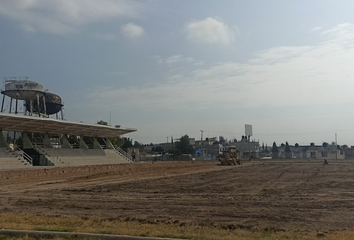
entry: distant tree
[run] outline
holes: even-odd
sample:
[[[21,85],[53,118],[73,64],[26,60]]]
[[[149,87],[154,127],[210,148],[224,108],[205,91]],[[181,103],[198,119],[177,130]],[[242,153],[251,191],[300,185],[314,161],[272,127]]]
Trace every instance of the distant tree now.
[[[119,136],[115,137],[110,138],[111,143],[115,146],[122,147],[122,146],[124,143],[124,139],[123,139]]]
[[[312,142],[311,144],[310,142],[310,146],[314,146],[316,145]]]
[[[327,142],[323,142],[322,146],[323,148],[327,148],[329,144]]]
[[[124,137],[123,140],[124,141],[121,147],[124,151],[125,151],[129,150],[127,149],[133,147],[132,140],[133,139],[127,138]]]
[[[286,142],[285,147],[285,157],[289,159],[291,158],[291,152],[290,147],[288,143],[289,142]]]
[[[108,122],[101,120],[97,122],[97,124],[102,125],[108,125]]]
[[[299,144],[297,143],[295,143],[295,148],[298,148],[299,146]]]
[[[222,144],[226,142],[225,138],[223,136],[219,136],[219,143]]]
[[[152,152],[154,152],[164,154],[165,153],[164,148],[163,148],[160,146],[155,146],[152,148]]]
[[[173,149],[168,150],[168,153],[174,156],[180,156],[181,154],[181,152],[177,149],[175,148],[171,148]]]
[[[265,152],[268,153],[269,153],[269,150],[267,144],[266,144],[265,148]]]
[[[136,141],[135,141],[133,146],[135,147],[133,148],[141,148],[142,146],[142,144]]]
[[[286,145],[283,143],[281,143],[281,147],[284,147]]]
[[[120,128],[122,126],[120,125],[115,125],[115,128]]]
[[[279,151],[275,141],[274,140],[272,148],[273,158],[278,158],[278,153]]]
[[[181,137],[179,142],[176,143],[176,149],[177,149],[183,154],[190,154],[194,153],[194,150],[192,146],[190,145],[189,140],[189,136],[187,135],[185,135]]]

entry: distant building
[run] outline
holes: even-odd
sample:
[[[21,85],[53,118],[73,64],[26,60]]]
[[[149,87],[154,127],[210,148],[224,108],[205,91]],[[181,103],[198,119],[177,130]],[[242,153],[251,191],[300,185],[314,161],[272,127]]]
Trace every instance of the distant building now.
[[[245,139],[242,140],[237,142],[230,142],[229,144],[232,146],[236,146],[240,153],[241,158],[245,159],[254,158],[259,158],[260,156],[260,151],[259,142]]]
[[[290,146],[290,150],[289,157],[285,157],[287,156],[285,150],[285,145],[281,146],[278,147],[278,157],[281,159],[291,158],[292,159],[322,159],[320,160],[329,159],[345,159],[345,153],[339,149],[338,149],[336,145],[328,145],[324,146],[320,145],[316,145],[312,144],[313,145],[295,146]]]

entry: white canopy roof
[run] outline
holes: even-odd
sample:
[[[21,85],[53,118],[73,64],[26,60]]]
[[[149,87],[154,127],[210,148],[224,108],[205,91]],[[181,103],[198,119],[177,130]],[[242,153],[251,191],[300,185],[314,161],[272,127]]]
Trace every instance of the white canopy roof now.
[[[20,115],[12,114],[0,113],[0,130],[5,131],[27,132],[59,135],[63,134],[68,135],[80,136],[97,137],[101,137],[105,138],[114,137],[136,131],[136,129],[127,128],[123,129],[105,125],[93,124],[71,122],[67,121],[48,118],[35,117]]]

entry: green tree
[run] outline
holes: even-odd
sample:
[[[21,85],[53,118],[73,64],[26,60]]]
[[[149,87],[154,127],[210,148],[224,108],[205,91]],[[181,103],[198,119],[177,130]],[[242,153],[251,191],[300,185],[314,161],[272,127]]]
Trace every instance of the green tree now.
[[[265,148],[265,152],[268,153],[269,152],[267,144],[266,144]]]
[[[289,159],[291,158],[291,150],[289,145],[288,142],[286,142],[285,147],[285,157]]]
[[[219,143],[221,144],[226,143],[226,139],[222,136],[219,136]]]
[[[180,156],[181,154],[181,152],[177,149],[175,148],[171,148],[173,149],[168,150],[168,153],[174,156]]]
[[[142,148],[142,144],[136,141],[135,141],[133,146],[135,147],[133,148]]]
[[[123,139],[124,141],[121,147],[124,151],[127,151],[127,149],[133,147],[132,140],[133,139],[127,138],[124,137]]]
[[[275,141],[273,142],[272,151],[273,155],[273,159],[278,158],[278,153],[279,151]]]
[[[123,139],[119,136],[115,137],[110,138],[111,143],[115,146],[122,147],[122,146],[124,143],[124,139]]]
[[[104,125],[108,125],[108,122],[101,120],[97,122],[97,124]]]
[[[194,152],[194,150],[193,146],[190,145],[189,140],[189,136],[187,135],[185,135],[181,137],[179,142],[176,143],[176,149],[180,151],[183,154],[193,154]]]
[[[155,145],[152,149],[152,152],[154,152],[162,154],[166,151],[163,150],[165,149],[160,146],[156,146],[155,148]]]

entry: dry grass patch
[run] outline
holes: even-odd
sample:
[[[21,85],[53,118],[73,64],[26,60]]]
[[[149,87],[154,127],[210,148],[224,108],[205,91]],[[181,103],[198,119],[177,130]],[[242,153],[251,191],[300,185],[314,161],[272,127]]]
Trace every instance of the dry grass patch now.
[[[254,239],[269,240],[284,240],[288,239],[299,240],[311,240],[315,239],[340,240],[354,239],[354,231],[326,232],[322,233],[298,231],[284,231],[278,232],[272,231],[250,230],[239,229],[231,230],[210,226],[202,226],[178,224],[155,223],[157,224],[140,223],[135,221],[106,220],[106,219],[91,218],[85,219],[77,217],[61,216],[47,216],[25,215],[6,213],[0,214],[0,229],[31,230],[54,231],[72,232],[95,233],[112,234],[171,238],[179,238],[199,240],[250,240]],[[0,240],[5,239],[21,239],[26,240],[39,239],[41,238],[32,238],[26,237],[17,238],[4,235],[0,235]]]

